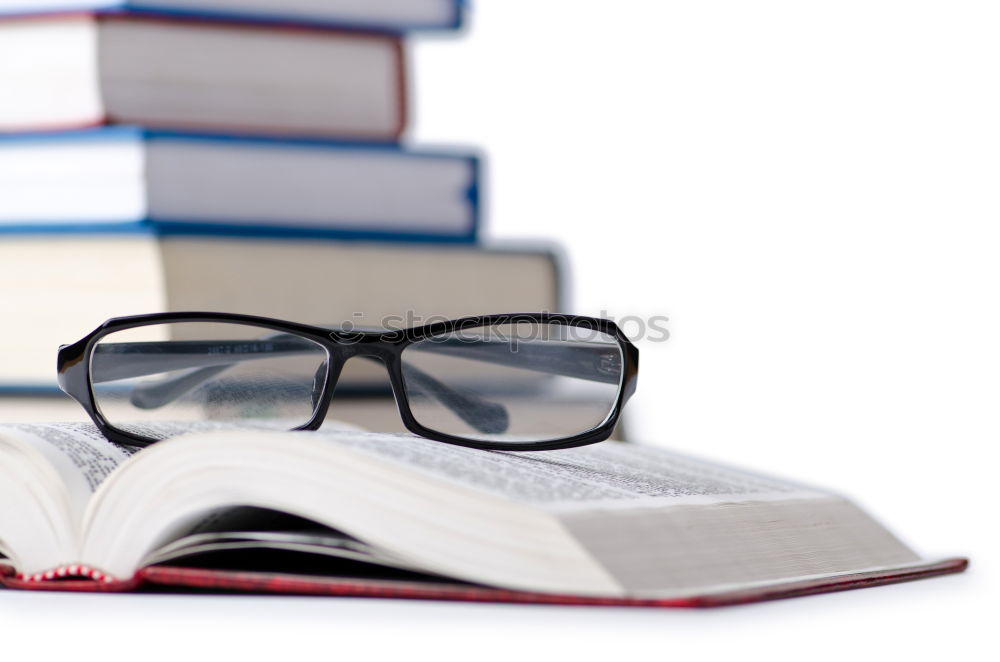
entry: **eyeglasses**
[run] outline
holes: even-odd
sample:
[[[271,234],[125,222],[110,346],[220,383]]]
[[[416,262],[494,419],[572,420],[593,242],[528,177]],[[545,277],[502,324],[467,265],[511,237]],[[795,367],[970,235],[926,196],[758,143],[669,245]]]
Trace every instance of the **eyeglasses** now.
[[[613,321],[595,318],[554,314],[505,314],[465,318],[402,330],[339,330],[252,316],[221,313],[164,313],[110,319],[80,341],[59,348],[58,377],[61,389],[81,404],[107,439],[127,445],[144,446],[181,433],[232,425],[269,430],[314,430],[322,425],[343,366],[352,357],[384,364],[405,428],[425,438],[474,448],[498,450],[552,450],[601,442],[609,437],[637,383],[638,351]],[[568,394],[587,405],[574,407],[571,416],[561,416],[560,405]],[[538,403],[548,407],[548,432],[539,432]]]

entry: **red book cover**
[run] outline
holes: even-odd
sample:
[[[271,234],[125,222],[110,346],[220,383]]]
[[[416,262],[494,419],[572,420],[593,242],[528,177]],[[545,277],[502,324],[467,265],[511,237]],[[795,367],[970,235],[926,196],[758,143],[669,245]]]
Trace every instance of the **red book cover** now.
[[[642,607],[710,607],[727,606],[885,585],[962,572],[968,567],[968,559],[953,558],[906,567],[792,580],[676,598],[656,599],[611,598],[545,594],[501,589],[465,584],[329,577],[288,574],[158,566],[145,567],[130,581],[112,580],[89,568],[74,566],[49,573],[42,580],[18,578],[13,568],[0,562],[0,584],[9,589],[91,592],[120,592],[156,588],[198,589],[208,592],[233,592],[253,594],[293,594],[302,595],[529,604]]]

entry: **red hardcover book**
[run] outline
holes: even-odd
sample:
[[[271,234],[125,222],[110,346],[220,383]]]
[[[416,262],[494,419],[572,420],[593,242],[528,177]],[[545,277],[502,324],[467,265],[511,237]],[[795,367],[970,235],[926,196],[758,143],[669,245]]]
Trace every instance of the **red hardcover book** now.
[[[0,19],[0,81],[5,101],[0,107],[0,131],[39,131],[86,128],[108,123],[135,124],[151,128],[312,137],[332,137],[381,142],[397,140],[406,127],[408,106],[404,50],[399,36],[386,33],[368,33],[305,25],[260,23],[121,12],[16,16]]]
[[[0,584],[12,589],[108,592],[163,589],[545,604],[663,607],[721,606],[882,585],[959,572],[967,566],[966,559],[924,560],[856,505],[834,494],[641,445],[614,443],[536,454],[487,453],[406,436],[343,430],[286,433],[235,431],[201,433],[167,440],[133,456],[103,439],[93,427],[80,424],[6,426],[0,429],[0,482],[6,507],[0,514]]]

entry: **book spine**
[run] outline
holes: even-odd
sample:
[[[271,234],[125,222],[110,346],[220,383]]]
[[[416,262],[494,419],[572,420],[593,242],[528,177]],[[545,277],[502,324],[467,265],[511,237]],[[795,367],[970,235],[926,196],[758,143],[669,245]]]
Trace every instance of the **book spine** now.
[[[15,579],[26,583],[49,581],[59,579],[78,579],[109,583],[118,581],[111,576],[99,570],[86,565],[73,564],[28,575],[19,572],[14,575]]]
[[[16,572],[12,566],[0,558],[0,587],[9,589],[43,591],[94,592],[124,592],[136,589],[143,581],[138,577],[128,580],[119,580],[88,566],[77,564],[68,565],[28,576]]]

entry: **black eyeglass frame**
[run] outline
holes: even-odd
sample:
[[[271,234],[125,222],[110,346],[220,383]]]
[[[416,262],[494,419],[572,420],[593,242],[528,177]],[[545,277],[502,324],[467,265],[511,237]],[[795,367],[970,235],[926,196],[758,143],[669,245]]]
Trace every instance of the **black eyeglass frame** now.
[[[210,312],[151,313],[150,314],[110,318],[78,342],[59,347],[57,361],[57,375],[60,388],[81,405],[104,436],[113,442],[134,447],[146,447],[158,441],[119,430],[106,420],[96,403],[91,380],[91,359],[97,343],[107,335],[132,328],[170,323],[196,322],[244,324],[303,337],[325,347],[328,356],[325,380],[311,420],[293,430],[317,430],[325,419],[342,369],[347,360],[357,356],[371,357],[379,360],[386,366],[398,411],[407,430],[427,439],[475,449],[509,451],[540,451],[564,449],[593,444],[609,438],[620,418],[625,404],[635,391],[638,371],[638,351],[614,321],[599,318],[551,313],[515,313],[465,317],[406,329],[380,331],[339,330],[250,315]],[[413,343],[433,337],[469,329],[516,323],[557,324],[601,332],[616,339],[623,358],[622,377],[612,410],[599,426],[569,437],[528,443],[479,441],[447,434],[422,426],[412,414],[402,372],[402,352]]]

